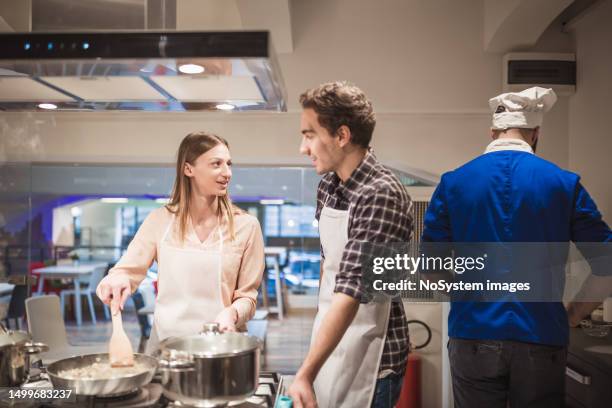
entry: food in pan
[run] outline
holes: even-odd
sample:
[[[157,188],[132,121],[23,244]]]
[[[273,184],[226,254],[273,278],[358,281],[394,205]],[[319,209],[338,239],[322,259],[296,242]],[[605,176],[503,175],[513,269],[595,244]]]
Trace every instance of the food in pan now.
[[[57,375],[62,378],[75,380],[84,379],[108,379],[121,378],[132,375],[136,375],[147,371],[151,368],[145,364],[143,364],[135,361],[133,366],[118,367],[112,367],[108,361],[102,361],[101,359],[97,359],[94,363],[86,366],[59,371]]]

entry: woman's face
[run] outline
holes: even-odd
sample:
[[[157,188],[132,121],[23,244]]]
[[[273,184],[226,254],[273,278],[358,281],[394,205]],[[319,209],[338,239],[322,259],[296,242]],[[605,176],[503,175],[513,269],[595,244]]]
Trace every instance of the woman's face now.
[[[228,148],[223,144],[219,144],[198,157],[192,164],[188,163],[185,164],[184,174],[189,177],[193,190],[202,195],[208,195],[221,196],[226,194],[232,174],[231,168],[232,164],[230,154]]]

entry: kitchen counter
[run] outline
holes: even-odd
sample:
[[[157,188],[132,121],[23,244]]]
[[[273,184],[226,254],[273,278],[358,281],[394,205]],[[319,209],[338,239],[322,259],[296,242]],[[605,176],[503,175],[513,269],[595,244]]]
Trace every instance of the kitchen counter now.
[[[569,353],[611,375],[612,375],[612,330],[606,337],[602,338],[592,337],[585,334],[581,328],[572,328],[570,331],[570,338]]]
[[[592,337],[585,334],[581,328],[572,328],[570,332],[570,344],[568,349],[566,373],[566,394],[565,399],[566,407],[575,408],[597,408],[607,406],[612,399],[612,362],[612,333],[602,338]]]

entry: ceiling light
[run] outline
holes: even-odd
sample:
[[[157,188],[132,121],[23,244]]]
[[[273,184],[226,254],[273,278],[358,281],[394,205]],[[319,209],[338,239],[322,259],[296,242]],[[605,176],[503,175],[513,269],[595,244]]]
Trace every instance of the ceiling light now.
[[[260,202],[260,204],[265,205],[283,205],[285,201],[282,199],[261,199]]]
[[[204,72],[205,68],[199,65],[195,64],[184,64],[179,66],[179,70],[181,73],[188,74],[199,74]]]
[[[128,202],[128,198],[116,197],[113,197],[109,198],[101,198],[100,201],[104,203],[126,203]]]
[[[50,110],[57,109],[57,105],[50,103],[42,103],[38,104],[38,107],[42,109]]]
[[[78,217],[82,215],[82,211],[80,207],[77,206],[70,208],[71,214],[74,217]]]
[[[220,104],[216,105],[216,108],[220,110],[227,110],[227,111],[235,109],[235,105],[224,103],[222,104]]]

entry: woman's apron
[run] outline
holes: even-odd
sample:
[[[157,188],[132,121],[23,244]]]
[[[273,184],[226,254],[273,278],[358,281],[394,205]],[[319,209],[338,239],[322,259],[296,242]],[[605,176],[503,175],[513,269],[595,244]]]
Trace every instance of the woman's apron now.
[[[387,330],[390,311],[390,302],[380,303],[360,304],[357,314],[338,345],[322,367],[316,378],[314,385],[318,406],[322,408],[351,407],[371,407]],[[320,216],[319,227],[321,244],[324,256],[323,271],[319,294],[318,311],[314,323],[311,348],[321,324],[330,307],[334,291],[335,283],[343,253],[348,240],[348,229],[349,211],[336,210],[324,205]]]
[[[146,354],[153,354],[158,348],[159,342],[169,337],[195,334],[201,331],[204,323],[213,321],[224,308],[221,294],[223,239],[222,227],[219,223],[217,227],[219,239],[218,249],[178,248],[169,244],[167,239],[177,217],[173,217],[163,236],[159,245],[158,264],[158,293],[155,306],[154,321],[149,339],[146,346]]]

